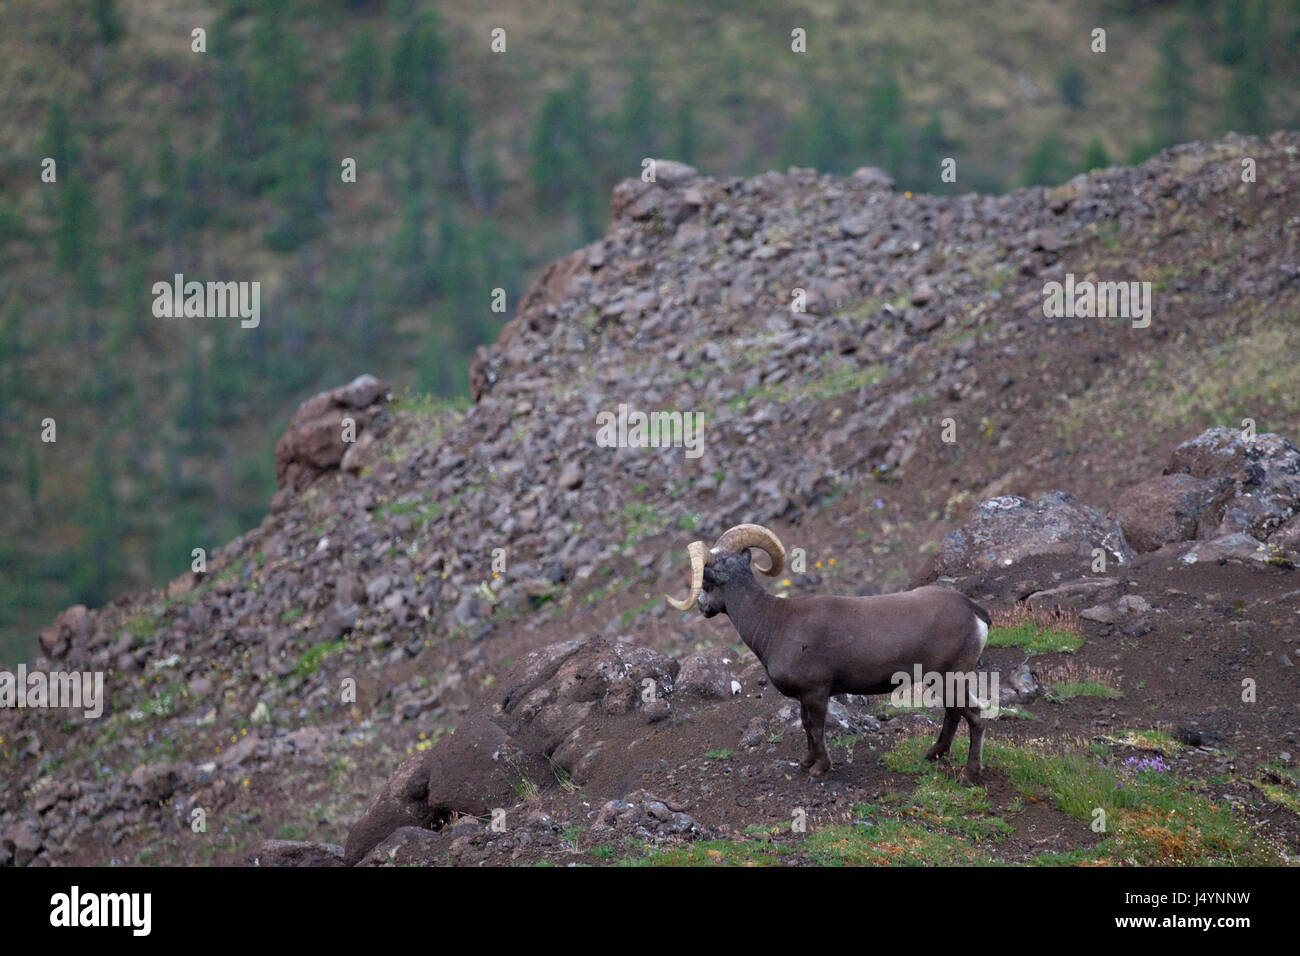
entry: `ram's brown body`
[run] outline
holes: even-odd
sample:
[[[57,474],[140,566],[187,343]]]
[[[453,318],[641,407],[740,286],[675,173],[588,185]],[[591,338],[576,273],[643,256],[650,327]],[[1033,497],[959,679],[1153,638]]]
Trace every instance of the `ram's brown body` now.
[[[983,648],[972,603],[957,591],[933,585],[904,593],[866,597],[821,596],[779,599],[766,595],[743,612],[741,621],[728,611],[741,634],[748,634],[747,624],[755,629],[755,637],[748,643],[761,659],[773,685],[785,696],[798,697],[810,690],[829,687],[829,694],[882,694],[896,690],[898,683],[893,676],[901,672],[911,676],[917,664],[924,673],[973,672]],[[765,652],[759,653],[752,640],[760,640]],[[925,640],[917,640],[917,632],[925,634]],[[779,639],[788,632],[794,639]]]

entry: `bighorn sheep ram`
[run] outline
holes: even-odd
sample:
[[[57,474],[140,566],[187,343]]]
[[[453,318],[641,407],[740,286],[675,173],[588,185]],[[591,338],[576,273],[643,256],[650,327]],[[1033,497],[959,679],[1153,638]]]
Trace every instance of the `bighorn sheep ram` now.
[[[724,533],[710,550],[701,540],[690,544],[691,580],[689,597],[683,602],[666,595],[671,605],[686,612],[697,605],[706,619],[725,612],[746,645],[757,655],[774,687],[784,696],[799,700],[809,751],[799,764],[817,778],[832,769],[824,737],[828,701],[832,694],[887,694],[900,686],[895,674],[913,675],[917,664],[925,674],[949,674],[972,675],[986,643],[990,618],[985,609],[955,590],[933,585],[902,593],[866,597],[822,596],[780,599],[769,594],[751,574],[750,547],[765,551],[771,563],[764,573],[775,577],[784,567],[785,551],[775,533],[757,524],[739,524]],[[951,706],[947,698],[941,733],[925,756],[932,761],[947,753],[962,717],[967,721],[971,738],[966,773],[974,780],[981,770],[983,723],[977,699],[974,706]]]

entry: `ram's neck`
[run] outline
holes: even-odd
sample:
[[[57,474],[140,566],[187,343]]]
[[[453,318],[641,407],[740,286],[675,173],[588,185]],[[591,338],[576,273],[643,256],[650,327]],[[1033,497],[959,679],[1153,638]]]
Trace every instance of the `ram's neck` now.
[[[767,655],[770,650],[778,610],[776,606],[779,599],[772,596],[760,587],[756,581],[750,586],[745,586],[734,594],[728,593],[726,597],[727,613],[742,640],[766,666]]]

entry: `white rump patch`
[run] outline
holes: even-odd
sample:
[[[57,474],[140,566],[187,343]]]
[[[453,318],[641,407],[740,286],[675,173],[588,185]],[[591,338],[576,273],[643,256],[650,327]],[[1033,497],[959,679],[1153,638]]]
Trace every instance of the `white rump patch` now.
[[[981,655],[986,645],[989,631],[988,625],[981,619],[976,617],[977,633]]]

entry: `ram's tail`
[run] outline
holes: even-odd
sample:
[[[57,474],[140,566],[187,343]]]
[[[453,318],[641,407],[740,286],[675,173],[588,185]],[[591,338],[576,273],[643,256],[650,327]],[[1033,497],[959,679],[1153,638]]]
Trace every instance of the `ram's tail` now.
[[[976,617],[974,632],[974,636],[978,644],[978,651],[976,655],[975,665],[976,669],[981,664],[983,652],[987,643],[991,622],[991,618],[988,612],[980,605],[963,594],[962,596],[968,607]],[[981,704],[982,710],[985,705]]]
[[[980,605],[967,596],[963,594],[961,595],[971,609],[982,622],[987,626],[991,626],[991,618],[988,612]]]

